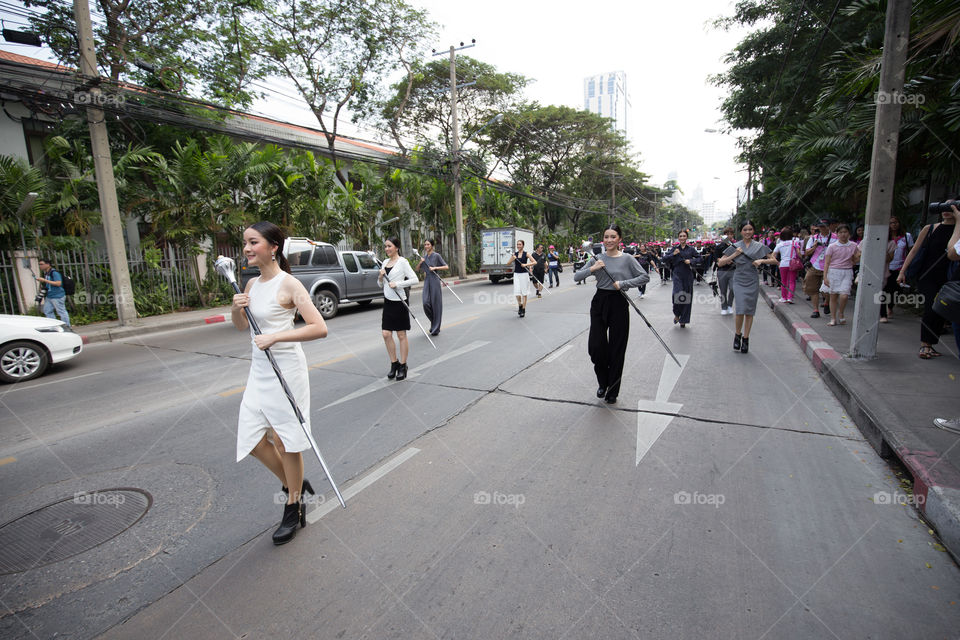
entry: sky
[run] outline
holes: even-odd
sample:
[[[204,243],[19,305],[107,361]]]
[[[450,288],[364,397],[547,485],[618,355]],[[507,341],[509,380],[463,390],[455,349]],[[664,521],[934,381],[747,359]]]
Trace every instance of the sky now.
[[[407,0],[413,5],[426,9],[434,21],[441,25],[437,51],[475,39],[477,44],[463,53],[495,66],[499,71],[519,73],[535,80],[524,93],[542,103],[583,108],[583,78],[612,71],[625,71],[632,108],[628,114],[628,137],[643,169],[658,186],[674,171],[687,200],[700,184],[706,202],[715,201],[720,210],[733,211],[738,188],[746,184],[745,168],[736,164],[735,136],[708,132],[704,129],[722,129],[720,108],[725,91],[708,83],[709,76],[725,71],[724,58],[745,35],[745,31],[725,32],[711,26],[720,15],[732,15],[734,3],[727,0],[676,0],[669,2],[595,0],[588,2],[533,0],[495,0],[452,2],[448,0]]]
[[[597,0],[573,3],[562,0],[459,0],[407,0],[410,4],[426,10],[438,27],[437,52],[474,38],[477,44],[462,53],[492,65],[500,71],[518,73],[534,80],[525,90],[525,96],[541,103],[583,108],[583,78],[613,71],[625,71],[631,108],[628,114],[628,136],[636,159],[653,184],[661,185],[675,172],[686,203],[700,186],[705,202],[715,201],[719,211],[733,211],[737,194],[746,182],[745,168],[736,164],[735,136],[705,129],[723,130],[720,111],[724,90],[709,83],[709,77],[725,70],[724,58],[746,34],[742,31],[725,32],[711,26],[715,18],[733,13],[731,0],[678,0],[667,2]],[[296,100],[273,96],[269,101],[256,104],[253,110],[287,121],[316,127],[316,119]],[[51,59],[43,50],[0,43],[0,48],[33,57]],[[373,136],[347,126],[341,132],[369,139]],[[283,89],[283,82],[269,82],[293,97],[293,88]]]

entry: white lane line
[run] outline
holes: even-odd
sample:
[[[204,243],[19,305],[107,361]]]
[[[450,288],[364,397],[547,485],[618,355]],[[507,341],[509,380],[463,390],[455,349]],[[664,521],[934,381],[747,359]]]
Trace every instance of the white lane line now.
[[[677,354],[677,358],[680,362],[682,366],[678,367],[669,356],[664,356],[664,365],[661,371],[661,375],[656,395],[656,401],[667,402],[678,381],[683,369],[689,360],[690,356],[682,354]]]
[[[62,382],[70,381],[101,374],[104,372],[102,371],[98,371],[96,372],[50,381],[28,386],[22,386],[17,384],[9,385],[9,388],[2,391],[4,395],[13,391],[33,389]]]
[[[341,492],[345,502],[354,497],[362,491],[420,452],[418,448],[410,447],[348,487]],[[340,507],[339,503],[332,495],[323,502],[319,507],[307,513],[306,520],[312,524],[334,510]]]
[[[682,365],[678,368],[669,356],[665,356],[655,400],[639,400],[638,405],[638,422],[636,448],[636,465],[638,466],[642,460],[682,408],[682,404],[668,402],[669,397],[676,386],[684,368],[689,360],[690,355],[678,354],[677,358]]]
[[[408,379],[418,376],[423,371],[444,361],[458,356],[489,344],[487,341],[475,341],[471,343],[453,351],[449,352],[410,370],[408,375]],[[357,398],[379,390],[396,383],[392,381],[381,378],[367,385],[322,407],[320,411],[331,407]]]
[[[551,363],[558,358],[567,351],[573,347],[572,343],[564,346],[559,349],[552,354],[545,358],[545,363]]]

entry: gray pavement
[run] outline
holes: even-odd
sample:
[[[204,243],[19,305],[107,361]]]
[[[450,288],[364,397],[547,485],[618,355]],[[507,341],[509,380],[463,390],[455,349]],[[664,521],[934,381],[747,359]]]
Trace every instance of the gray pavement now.
[[[828,317],[810,318],[811,304],[798,294],[795,305],[779,303],[779,288],[763,287],[766,301],[789,334],[798,342],[807,346],[806,353],[815,363],[825,381],[876,451],[885,458],[896,457],[912,476],[918,506],[955,558],[960,559],[960,435],[937,428],[932,422],[935,417],[960,417],[960,361],[952,332],[942,336],[937,348],[944,356],[929,360],[919,359],[920,317],[908,310],[897,308],[888,323],[879,325],[877,358],[868,361],[844,356],[850,351],[854,298],[847,303],[847,325],[827,326]]]

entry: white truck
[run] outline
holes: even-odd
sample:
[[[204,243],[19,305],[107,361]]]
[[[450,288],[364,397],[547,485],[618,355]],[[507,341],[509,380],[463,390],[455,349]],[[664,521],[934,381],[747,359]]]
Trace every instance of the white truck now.
[[[515,248],[518,240],[523,240],[525,251],[532,253],[535,247],[533,243],[533,234],[531,230],[515,227],[488,228],[482,231],[482,249],[480,273],[488,275],[491,282],[496,283],[505,278],[513,279],[513,265],[507,266],[507,262]]]

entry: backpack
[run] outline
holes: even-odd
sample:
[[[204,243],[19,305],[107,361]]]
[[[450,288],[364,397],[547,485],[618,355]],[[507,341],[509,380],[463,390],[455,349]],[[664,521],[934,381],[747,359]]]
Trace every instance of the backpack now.
[[[65,274],[61,273],[61,285],[64,291],[67,296],[74,295],[76,288],[75,281]]]

